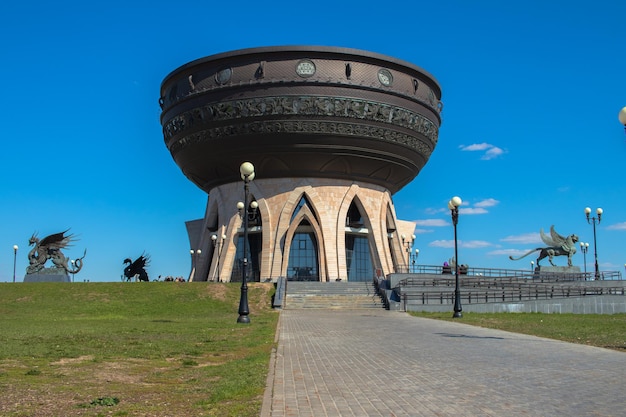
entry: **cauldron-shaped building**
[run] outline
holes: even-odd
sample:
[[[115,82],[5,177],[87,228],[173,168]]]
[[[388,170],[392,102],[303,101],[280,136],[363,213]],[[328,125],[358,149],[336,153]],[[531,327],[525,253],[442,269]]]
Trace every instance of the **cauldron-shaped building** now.
[[[425,164],[436,146],[441,118],[441,89],[433,76],[415,65],[380,54],[345,48],[301,46],[244,49],[210,56],[186,64],[169,74],[162,83],[160,100],[163,131],[166,146],[186,177],[209,194],[205,218],[187,223],[192,251],[192,281],[241,281],[244,231],[237,203],[244,200],[244,188],[239,169],[242,162],[251,162],[255,169],[254,180],[249,182],[250,200],[258,202],[258,209],[249,213],[247,278],[252,281],[268,281],[283,277],[299,280],[370,280],[376,275],[408,271],[415,223],[396,219],[392,195],[416,177]]]

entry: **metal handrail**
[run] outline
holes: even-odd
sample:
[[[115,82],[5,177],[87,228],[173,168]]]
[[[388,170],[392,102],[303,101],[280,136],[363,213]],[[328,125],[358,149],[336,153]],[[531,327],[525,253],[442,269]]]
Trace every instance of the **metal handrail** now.
[[[285,300],[287,288],[287,279],[284,277],[278,277],[276,284],[276,288],[273,300],[272,307],[275,308],[282,308]]]
[[[461,298],[464,304],[502,303],[508,301],[524,301],[542,299],[558,299],[574,297],[609,295],[617,295],[622,296],[626,295],[626,287],[569,287],[553,286],[542,288],[538,287],[528,291],[517,291],[509,289],[504,289],[500,291],[465,291],[461,292]],[[419,304],[452,304],[454,301],[454,294],[450,291],[422,291],[415,293],[402,293],[401,296],[405,310],[408,302],[415,301]]]
[[[523,279],[544,282],[575,281],[595,281],[595,273],[566,273],[536,272],[525,270],[514,270],[487,268],[467,268],[467,273],[461,273],[461,284],[471,279],[492,278],[496,278],[500,281]],[[447,280],[454,282],[454,275],[450,273],[444,273],[444,267],[438,266],[418,265],[419,272],[413,273],[408,277],[398,282],[398,286],[417,285],[436,285],[434,281],[438,284]],[[622,280],[621,272],[617,271],[600,271],[600,280],[613,281],[618,280]],[[436,279],[432,279],[432,275],[437,275]]]
[[[387,292],[383,289],[381,287],[380,283],[385,281],[375,276],[373,278],[373,283],[375,290],[376,294],[381,298],[383,305],[385,309],[389,310],[390,306],[390,302],[387,296]]]

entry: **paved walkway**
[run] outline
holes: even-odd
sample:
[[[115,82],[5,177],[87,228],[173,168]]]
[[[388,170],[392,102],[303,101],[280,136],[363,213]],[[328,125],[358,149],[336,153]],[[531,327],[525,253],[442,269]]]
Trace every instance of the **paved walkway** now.
[[[262,417],[381,416],[390,417],[417,416],[626,416],[626,353],[470,326],[457,322],[446,322],[412,317],[404,313],[379,310],[283,310],[280,317],[277,353],[273,361],[262,413]]]

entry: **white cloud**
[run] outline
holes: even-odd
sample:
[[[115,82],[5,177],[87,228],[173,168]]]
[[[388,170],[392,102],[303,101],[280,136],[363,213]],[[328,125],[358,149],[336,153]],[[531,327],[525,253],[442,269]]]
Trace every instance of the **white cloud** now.
[[[481,207],[473,208],[467,207],[469,208],[460,208],[459,211],[460,214],[470,215],[479,214],[484,214],[488,213],[488,211]]]
[[[459,148],[464,151],[483,151],[488,149],[492,147],[493,146],[487,143],[481,143],[479,144],[475,144],[464,146],[466,145],[460,145]]]
[[[430,215],[434,215],[442,213],[449,213],[449,209],[446,207],[443,207],[439,208],[429,208],[425,209],[425,212]]]
[[[490,198],[478,202],[473,205],[476,207],[492,207],[500,203],[499,202],[499,201],[492,198]]]
[[[423,220],[415,220],[415,222],[416,226],[429,227],[443,227],[448,226],[451,224],[445,220],[441,219],[425,219]]]
[[[414,234],[419,235],[417,234],[421,234],[432,233],[433,231],[434,230],[426,229],[417,229],[417,227],[414,231]]]
[[[504,152],[505,151],[500,148],[494,146],[486,151],[486,153],[480,158],[483,160],[488,160],[496,158],[504,153]]]
[[[462,214],[470,215],[481,214],[486,214],[489,212],[484,208],[492,207],[497,205],[501,202],[492,198],[488,198],[473,204],[467,201],[463,201],[459,211]],[[418,226],[447,226],[451,224],[442,220],[428,219],[426,220],[420,220],[416,221]],[[446,208],[437,209],[433,208],[426,209],[426,212],[431,215],[440,214],[449,214],[450,210],[446,207]]]
[[[503,242],[518,244],[543,244],[541,237],[539,233],[527,233],[525,234],[508,236],[500,240]]]
[[[472,241],[465,241],[459,240],[457,242],[459,247],[463,248],[472,249],[494,246],[490,243],[485,241],[480,241],[476,240]],[[431,242],[427,245],[433,247],[448,248],[454,248],[454,240],[436,240]]]
[[[626,222],[621,222],[623,223],[618,223],[607,227],[607,230],[626,230]]]
[[[491,251],[487,253],[486,254],[486,255],[495,256],[500,256],[504,255],[508,257],[509,256],[519,257],[519,256],[523,255],[528,252],[528,250],[508,249],[496,249],[498,250]]]
[[[463,151],[471,151],[471,152],[475,151],[486,152],[482,155],[481,160],[488,160],[496,158],[506,152],[504,150],[488,143],[483,143],[467,145],[468,146],[462,145],[458,147]]]
[[[449,248],[453,248],[454,246],[454,241],[452,240],[436,240],[431,242],[430,242],[428,246],[432,247]]]
[[[474,249],[479,248],[483,248],[493,246],[491,243],[484,241],[475,240],[471,241],[459,241],[459,246],[463,248]]]

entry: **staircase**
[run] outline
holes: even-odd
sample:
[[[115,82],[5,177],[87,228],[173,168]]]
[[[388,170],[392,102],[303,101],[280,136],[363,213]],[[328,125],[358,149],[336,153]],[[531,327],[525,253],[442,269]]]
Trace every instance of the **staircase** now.
[[[312,282],[288,281],[286,291],[286,298],[284,308],[289,309],[297,309],[301,308],[314,309],[368,309],[375,308],[382,309],[384,306],[380,298],[376,293],[372,282]]]

